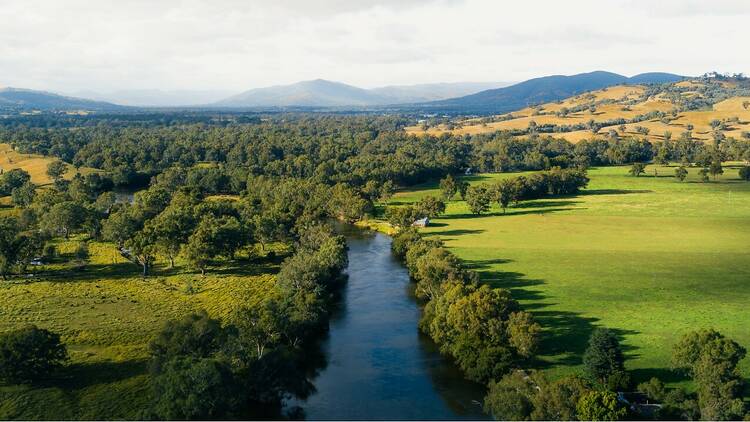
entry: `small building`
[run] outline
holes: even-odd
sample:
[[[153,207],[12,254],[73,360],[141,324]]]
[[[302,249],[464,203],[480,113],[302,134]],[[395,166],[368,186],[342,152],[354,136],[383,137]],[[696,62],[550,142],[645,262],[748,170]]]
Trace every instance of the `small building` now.
[[[428,217],[424,217],[413,222],[412,226],[421,227],[426,227],[428,226],[430,221]]]

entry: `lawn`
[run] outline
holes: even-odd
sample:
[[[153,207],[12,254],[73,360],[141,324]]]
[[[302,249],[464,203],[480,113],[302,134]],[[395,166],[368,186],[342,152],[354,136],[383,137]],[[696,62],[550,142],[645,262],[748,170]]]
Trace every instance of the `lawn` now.
[[[161,266],[153,276],[144,279],[139,276],[139,267],[123,259],[112,244],[91,242],[89,247],[91,258],[84,270],[76,271],[66,263],[78,244],[77,240],[59,242],[57,246],[62,258],[48,265],[34,268],[37,273],[33,278],[0,282],[0,332],[32,323],[59,333],[69,349],[71,360],[59,378],[37,386],[0,386],[0,420],[13,419],[138,419],[138,412],[145,407],[151,397],[147,371],[148,343],[167,321],[204,308],[212,318],[227,319],[233,309],[263,301],[273,292],[274,276],[279,262],[270,263],[260,259],[242,261],[235,267],[221,267],[208,272],[205,278],[179,265],[174,271]]]
[[[446,214],[423,231],[428,235],[440,236],[456,254],[480,272],[482,280],[495,286],[509,288],[528,310],[533,311],[546,330],[538,366],[555,375],[578,371],[589,334],[596,325],[614,328],[622,335],[628,356],[627,366],[638,381],[657,375],[674,382],[680,381],[668,371],[671,348],[682,334],[694,329],[714,327],[750,349],[750,264],[750,183],[738,180],[736,168],[725,167],[725,175],[717,181],[702,183],[697,180],[697,169],[691,168],[688,180],[681,183],[673,179],[674,167],[647,166],[647,175],[635,178],[627,174],[628,167],[609,167],[590,170],[591,183],[580,195],[524,202],[504,214],[495,206],[488,215],[472,216],[463,201],[450,201]],[[427,194],[440,195],[433,184],[395,195],[391,203],[411,202]],[[495,174],[468,177],[471,183],[491,182],[514,174]],[[745,376],[750,375],[750,358],[741,364]]]

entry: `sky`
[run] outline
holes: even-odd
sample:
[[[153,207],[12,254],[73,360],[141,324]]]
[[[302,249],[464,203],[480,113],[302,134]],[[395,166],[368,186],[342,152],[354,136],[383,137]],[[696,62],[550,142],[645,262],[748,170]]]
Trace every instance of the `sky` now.
[[[319,78],[334,80],[367,88],[395,84],[471,81],[519,81],[540,76],[606,70],[628,75],[657,70],[695,76],[709,71],[750,73],[750,56],[746,42],[750,39],[750,1],[744,0],[591,0],[542,1],[458,0],[92,0],[2,0],[0,7],[0,85],[61,92],[130,90],[134,89],[242,91],[253,88]]]

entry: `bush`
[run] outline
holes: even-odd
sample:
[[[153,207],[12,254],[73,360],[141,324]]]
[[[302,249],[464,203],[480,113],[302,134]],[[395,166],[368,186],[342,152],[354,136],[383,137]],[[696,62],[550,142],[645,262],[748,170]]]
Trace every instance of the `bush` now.
[[[61,343],[59,335],[44,329],[31,325],[26,327],[0,335],[0,380],[11,383],[21,383],[38,381],[48,377],[56,370],[60,368],[69,357],[65,345]]]
[[[741,179],[746,181],[750,181],[750,166],[745,166],[740,168],[738,174]]]

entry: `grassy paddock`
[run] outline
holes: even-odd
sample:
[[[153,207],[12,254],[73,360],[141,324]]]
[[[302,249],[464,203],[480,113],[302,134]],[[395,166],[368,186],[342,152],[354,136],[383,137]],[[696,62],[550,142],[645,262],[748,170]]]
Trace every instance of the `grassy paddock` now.
[[[689,178],[683,183],[674,180],[674,167],[648,166],[646,175],[637,178],[627,175],[628,166],[590,169],[591,184],[580,195],[529,201],[509,209],[505,215],[495,205],[489,214],[477,217],[470,214],[464,201],[449,202],[446,214],[424,230],[425,234],[440,236],[455,253],[480,272],[483,281],[498,287],[508,288],[546,327],[539,367],[556,376],[579,369],[588,336],[595,326],[606,326],[617,330],[623,336],[628,358],[627,365],[638,381],[658,375],[673,383],[682,381],[668,371],[671,348],[682,334],[695,328],[714,327],[750,348],[750,306],[750,248],[750,183],[739,181],[736,167],[725,167],[725,175],[709,183],[699,183],[696,168],[691,168]],[[408,203],[427,195],[440,195],[433,183],[411,191],[398,193],[391,203]],[[515,174],[494,174],[468,177],[471,183],[491,182]],[[745,376],[750,375],[750,359],[741,364]]]
[[[238,263],[236,267],[221,266],[208,271],[206,277],[187,271],[182,265],[172,270],[158,266],[154,275],[144,279],[139,274],[141,268],[121,258],[113,244],[90,242],[89,247],[91,258],[84,270],[76,271],[67,262],[78,244],[76,239],[57,243],[62,258],[45,266],[33,267],[34,277],[0,282],[0,332],[32,323],[59,333],[69,349],[71,360],[61,377],[38,386],[0,386],[0,419],[135,419],[148,402],[147,344],[167,320],[178,318],[203,308],[214,318],[227,319],[233,309],[263,301],[273,294],[274,274],[277,270],[277,264],[249,261]]]

